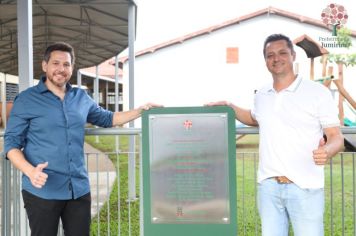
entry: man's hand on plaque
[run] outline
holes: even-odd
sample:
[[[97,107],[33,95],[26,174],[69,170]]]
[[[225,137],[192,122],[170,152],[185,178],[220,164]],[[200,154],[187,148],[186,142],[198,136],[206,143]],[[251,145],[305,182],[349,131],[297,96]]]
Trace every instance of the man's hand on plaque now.
[[[225,101],[218,101],[216,102],[210,102],[206,104],[203,105],[207,106],[230,106],[232,105],[231,102]]]
[[[159,107],[163,107],[163,105],[152,103],[147,103],[139,107],[139,109],[141,112],[145,110],[148,110],[152,108]]]

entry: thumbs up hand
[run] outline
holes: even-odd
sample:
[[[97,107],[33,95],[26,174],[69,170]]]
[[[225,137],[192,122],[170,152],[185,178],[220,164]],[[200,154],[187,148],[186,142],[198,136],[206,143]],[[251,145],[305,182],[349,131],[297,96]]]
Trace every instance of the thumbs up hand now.
[[[45,184],[47,180],[48,176],[43,170],[44,169],[48,166],[48,162],[46,162],[37,165],[32,172],[29,177],[31,182],[34,187],[38,188],[42,188]]]

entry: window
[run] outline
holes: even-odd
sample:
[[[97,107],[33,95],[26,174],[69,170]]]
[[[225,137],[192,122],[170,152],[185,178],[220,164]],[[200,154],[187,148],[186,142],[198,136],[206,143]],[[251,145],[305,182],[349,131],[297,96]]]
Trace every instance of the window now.
[[[226,49],[226,63],[229,64],[237,64],[238,62],[238,47],[229,47],[227,48]]]

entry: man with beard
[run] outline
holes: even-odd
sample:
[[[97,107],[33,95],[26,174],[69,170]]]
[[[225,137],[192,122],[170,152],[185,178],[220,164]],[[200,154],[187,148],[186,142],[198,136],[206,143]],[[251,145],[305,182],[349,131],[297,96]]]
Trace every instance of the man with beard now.
[[[25,207],[29,220],[31,235],[42,236],[53,236],[57,235],[59,219],[62,220],[65,235],[71,236],[84,235],[89,235],[91,216],[91,201],[89,180],[85,165],[83,145],[84,143],[85,127],[87,123],[103,127],[111,127],[123,124],[139,117],[142,111],[158,105],[150,103],[126,112],[112,112],[104,109],[96,104],[93,100],[84,90],[72,87],[69,83],[74,67],[75,57],[73,48],[68,44],[61,42],[51,45],[46,49],[42,63],[42,68],[45,73],[37,85],[22,92],[15,99],[5,134],[5,152],[7,157],[12,163],[17,168],[23,173],[22,182],[22,193]]]

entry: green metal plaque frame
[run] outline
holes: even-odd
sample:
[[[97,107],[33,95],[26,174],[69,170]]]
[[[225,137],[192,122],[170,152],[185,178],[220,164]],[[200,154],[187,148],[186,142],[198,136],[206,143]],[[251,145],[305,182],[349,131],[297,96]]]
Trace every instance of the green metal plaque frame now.
[[[216,236],[220,235],[229,236],[237,236],[237,230],[236,164],[235,122],[235,113],[230,107],[224,106],[212,106],[210,107],[179,107],[155,108],[144,112],[142,116],[142,170],[141,181],[143,189],[141,201],[141,206],[143,210],[143,215],[141,215],[141,235],[146,236],[159,236],[163,235],[176,236],[195,236],[199,235],[210,236]],[[164,143],[167,137],[171,137],[170,128],[160,128],[158,137],[152,138],[152,119],[156,117],[177,117],[186,121],[180,123],[183,128],[189,129],[195,127],[196,121],[192,122],[192,117],[198,119],[208,117],[216,115],[220,116],[225,119],[222,133],[227,144],[224,150],[223,161],[218,161],[217,164],[223,162],[223,165],[218,164],[216,168],[209,166],[210,160],[214,158],[214,154],[209,153],[203,154],[208,156],[209,160],[205,172],[210,172],[213,168],[214,178],[216,169],[223,167],[226,175],[226,183],[221,183],[221,185],[226,187],[222,189],[227,193],[226,201],[220,206],[221,201],[214,201],[219,203],[214,205],[218,212],[222,211],[222,214],[229,214],[225,217],[217,216],[215,212],[209,217],[210,212],[202,210],[194,213],[198,216],[195,220],[178,216],[183,216],[183,209],[178,209],[177,219],[172,219],[170,212],[162,216],[163,220],[154,221],[160,217],[153,217],[156,213],[152,206],[152,202],[159,203],[155,205],[165,205],[155,198],[156,190],[162,191],[158,183],[152,186],[151,178],[159,179],[161,178],[151,174],[155,171],[154,167],[170,158],[167,163],[172,163],[179,166],[178,171],[198,171],[204,160],[191,161],[184,164],[176,160],[172,162],[171,155],[166,158],[165,153],[157,155],[159,159],[158,164],[153,163],[152,151],[154,143],[163,143],[162,149],[167,149]],[[207,197],[198,193],[186,193],[188,198],[194,198],[194,201],[198,201]],[[206,127],[199,126],[203,134],[211,128],[207,121]],[[202,186],[208,185],[211,182],[203,180],[204,176],[196,181],[204,182]],[[167,194],[168,198],[177,193],[178,189]],[[220,188],[218,186],[214,193],[209,195],[219,195]],[[199,163],[199,165],[191,166],[186,167],[187,163]],[[178,185],[185,185],[180,183],[182,175],[178,175]],[[205,218],[200,219],[199,214],[206,214]],[[163,172],[170,174],[166,167]],[[154,142],[149,139],[161,139]],[[179,152],[180,146],[174,148]],[[192,143],[189,147],[195,150]],[[194,177],[196,175],[189,175],[188,178]],[[166,208],[173,205],[165,204]],[[201,143],[199,149],[204,149]],[[167,185],[162,187],[164,192]],[[218,221],[219,217],[223,219],[221,222]],[[197,127],[195,132],[200,132]],[[215,165],[214,160],[210,161]],[[173,179],[177,176],[173,174]],[[186,178],[187,174],[182,176]],[[207,150],[211,152],[211,148]]]

